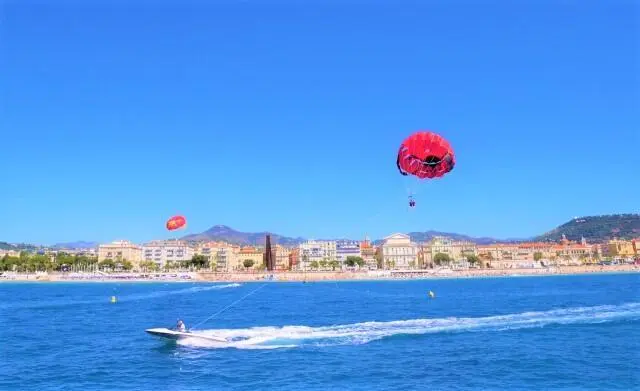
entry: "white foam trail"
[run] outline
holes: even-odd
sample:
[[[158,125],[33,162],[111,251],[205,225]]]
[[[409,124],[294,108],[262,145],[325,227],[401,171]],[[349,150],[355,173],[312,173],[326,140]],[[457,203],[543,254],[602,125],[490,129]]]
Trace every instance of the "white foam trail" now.
[[[453,332],[498,331],[540,327],[557,324],[601,323],[624,319],[640,320],[640,303],[629,303],[627,304],[569,308],[544,311],[472,318],[459,318],[453,317],[445,318],[402,320],[383,322],[374,321],[351,324],[320,327],[296,326],[271,327],[271,326],[240,329],[217,329],[197,331],[204,335],[213,335],[231,340],[227,343],[211,342],[196,338],[183,339],[178,344],[197,347],[251,349],[270,349],[308,345],[321,346],[349,344],[353,345],[362,344],[388,337],[399,335],[417,335],[430,333]]]

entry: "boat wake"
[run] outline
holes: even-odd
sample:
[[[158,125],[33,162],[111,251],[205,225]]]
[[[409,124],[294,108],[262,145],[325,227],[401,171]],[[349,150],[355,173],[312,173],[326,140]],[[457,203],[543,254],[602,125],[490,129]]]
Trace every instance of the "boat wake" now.
[[[589,307],[581,307],[473,318],[459,318],[453,317],[445,318],[402,320],[383,322],[368,322],[320,327],[298,326],[268,327],[257,327],[241,329],[215,329],[198,331],[199,334],[226,338],[229,342],[213,342],[198,338],[188,338],[178,341],[180,345],[192,347],[216,348],[260,349],[290,348],[304,346],[323,346],[364,344],[385,338],[402,335],[416,335],[451,332],[499,331],[543,327],[548,325],[587,324],[611,322],[619,320],[640,320],[640,303],[635,302],[621,305],[609,305]]]

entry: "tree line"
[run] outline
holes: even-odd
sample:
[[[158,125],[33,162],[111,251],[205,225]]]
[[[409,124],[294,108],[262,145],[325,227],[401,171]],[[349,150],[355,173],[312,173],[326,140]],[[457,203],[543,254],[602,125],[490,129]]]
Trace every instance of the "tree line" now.
[[[52,254],[40,254],[23,251],[17,256],[11,256],[7,254],[0,258],[0,271],[7,272],[7,271],[24,273],[27,272],[68,272],[81,271],[85,272],[96,271],[131,271],[136,269],[134,264],[128,260],[119,258],[99,261],[97,257],[93,256],[62,253]],[[187,268],[193,268],[198,269],[211,267],[207,257],[200,255],[195,255],[191,260],[183,262],[168,262],[164,268],[160,268],[154,261],[144,261],[139,264],[138,271],[148,272],[177,270]]]

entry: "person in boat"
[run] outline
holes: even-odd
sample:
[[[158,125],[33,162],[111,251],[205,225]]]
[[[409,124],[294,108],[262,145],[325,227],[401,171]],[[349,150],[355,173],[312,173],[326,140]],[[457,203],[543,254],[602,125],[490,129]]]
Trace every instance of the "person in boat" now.
[[[186,327],[183,321],[179,319],[178,318],[177,326],[176,324],[176,329],[181,332],[187,332]]]

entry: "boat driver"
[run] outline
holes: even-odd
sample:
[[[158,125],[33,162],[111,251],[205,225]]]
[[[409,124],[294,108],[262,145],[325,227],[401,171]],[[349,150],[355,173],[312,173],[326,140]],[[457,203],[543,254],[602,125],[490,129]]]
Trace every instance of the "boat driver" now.
[[[182,332],[186,332],[186,328],[185,325],[182,320],[178,319],[177,325],[176,327],[178,331]]]

